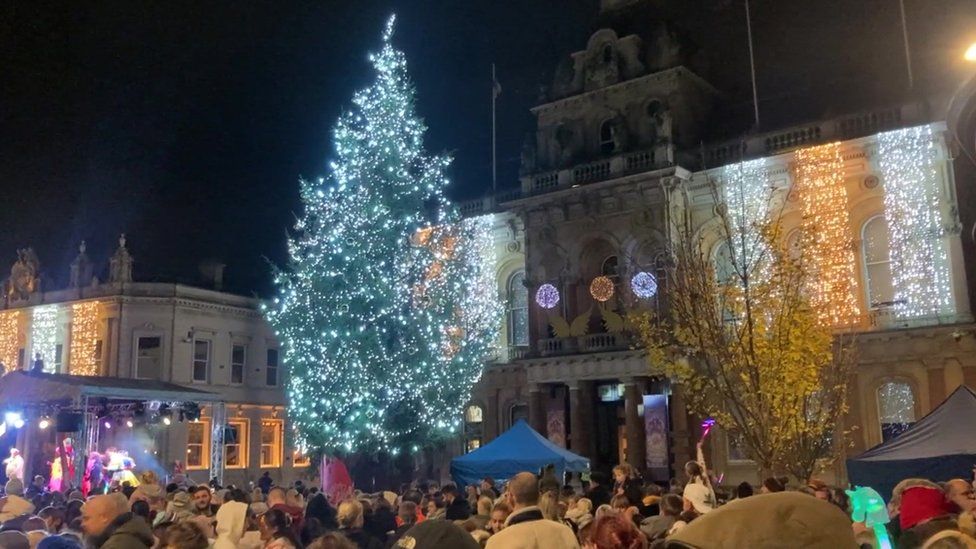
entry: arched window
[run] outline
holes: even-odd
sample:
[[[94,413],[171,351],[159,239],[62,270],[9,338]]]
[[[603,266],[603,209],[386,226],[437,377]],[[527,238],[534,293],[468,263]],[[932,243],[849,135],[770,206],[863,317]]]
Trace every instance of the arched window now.
[[[861,232],[862,244],[862,256],[864,265],[867,297],[869,306],[873,309],[892,305],[894,301],[894,291],[892,281],[888,227],[885,218],[879,215],[868,220],[864,225]]]
[[[619,262],[618,257],[615,255],[606,258],[601,265],[601,275],[606,276],[612,280],[616,286],[619,282],[620,275],[619,270]]]
[[[470,404],[465,410],[464,424],[465,442],[466,451],[469,452],[477,449],[482,445],[483,431],[483,411],[482,407],[476,404]]]
[[[732,256],[731,249],[728,243],[723,241],[720,245],[716,247],[713,253],[713,262],[718,292],[717,299],[717,305],[720,309],[723,321],[726,322],[732,322],[737,319],[735,303],[726,300],[729,294],[725,289],[734,284],[740,284],[741,281],[736,271]]]
[[[600,127],[600,151],[605,154],[612,153],[616,147],[616,142],[615,142],[613,125],[611,120],[605,120]]]
[[[732,283],[737,276],[733,261],[730,247],[728,242],[723,242],[714,249],[713,262],[715,270],[716,282],[720,285],[724,285]]]
[[[908,383],[901,381],[889,381],[880,386],[877,391],[879,418],[883,442],[898,435],[910,427],[915,421],[915,398],[912,388]]]
[[[525,271],[520,271],[510,276],[506,290],[508,342],[509,346],[522,347],[529,345],[528,300],[528,290],[525,285]]]
[[[658,100],[652,100],[647,105],[646,109],[648,124],[648,130],[651,144],[653,145],[657,143],[659,136],[658,134],[660,129],[661,121],[661,115],[663,112],[663,108],[662,103]]]
[[[613,58],[613,48],[611,44],[606,44],[603,49],[602,53],[603,61],[604,63],[608,63],[612,62]]]

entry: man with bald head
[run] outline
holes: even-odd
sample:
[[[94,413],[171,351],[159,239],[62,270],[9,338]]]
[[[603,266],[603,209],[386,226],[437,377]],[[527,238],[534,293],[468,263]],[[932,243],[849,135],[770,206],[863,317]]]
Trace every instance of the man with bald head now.
[[[505,496],[514,510],[505,521],[505,528],[488,539],[486,549],[578,549],[579,545],[575,535],[569,527],[561,523],[545,519],[538,505],[540,494],[538,480],[533,473],[523,472],[514,476],[509,483]]]
[[[954,479],[945,483],[945,494],[947,499],[959,508],[959,512],[969,512],[976,508],[976,496],[972,485],[969,481],[962,479]]]
[[[152,532],[144,519],[129,512],[128,501],[122,494],[114,493],[93,497],[82,506],[81,527],[90,546],[100,549],[150,549],[154,543]]]

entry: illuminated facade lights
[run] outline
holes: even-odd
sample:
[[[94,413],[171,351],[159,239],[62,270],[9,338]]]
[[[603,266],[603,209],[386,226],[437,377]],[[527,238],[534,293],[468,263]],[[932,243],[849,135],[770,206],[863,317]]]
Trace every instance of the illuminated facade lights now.
[[[847,191],[844,181],[844,166],[839,142],[796,150],[796,184],[803,214],[802,233],[804,240],[804,261],[810,270],[810,293],[811,305],[817,312],[821,321],[833,326],[853,325],[859,320],[860,309],[856,285],[856,268]]]
[[[641,299],[649,299],[655,296],[658,290],[658,286],[656,278],[652,273],[644,272],[637,272],[631,280],[631,287],[634,295]]]
[[[537,290],[535,296],[535,300],[538,305],[544,309],[550,310],[556,307],[560,300],[560,294],[557,288],[553,284],[547,283],[543,283]]]
[[[0,370],[0,375],[17,368],[17,358],[19,347],[19,327],[20,311],[13,310],[0,312],[0,360],[3,366]]]
[[[96,355],[98,332],[99,302],[94,300],[88,302],[76,303],[72,305],[71,341],[70,348],[70,368],[69,373],[75,375],[97,375],[99,371],[98,357]]]
[[[947,244],[944,237],[946,232],[942,206],[944,202],[935,139],[931,127],[926,125],[882,133],[878,137],[878,165],[881,172],[884,189],[885,218],[889,235],[892,283],[894,294],[893,310],[896,318],[903,319],[944,315],[954,313]]]
[[[772,189],[768,178],[765,157],[730,165],[723,168],[723,190],[729,224],[727,237],[731,243],[732,260],[736,272],[752,272],[757,263],[767,257],[765,239],[760,232],[768,216]]]
[[[57,327],[58,307],[54,305],[45,305],[33,308],[31,322],[31,351],[27,361],[31,366],[39,353],[44,365],[44,372],[55,373],[56,346],[57,342]]]
[[[596,301],[603,302],[609,301],[614,296],[615,289],[613,281],[608,276],[598,276],[591,281],[590,288],[589,287],[591,295]]]

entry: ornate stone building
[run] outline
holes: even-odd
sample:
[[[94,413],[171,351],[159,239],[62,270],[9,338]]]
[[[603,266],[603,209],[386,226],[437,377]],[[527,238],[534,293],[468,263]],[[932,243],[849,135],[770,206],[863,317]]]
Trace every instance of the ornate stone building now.
[[[688,413],[680,396],[621,326],[619,315],[637,304],[666,314],[664,265],[676,222],[690,223],[717,262],[721,259],[713,229],[717,208],[728,208],[730,188],[772,189],[782,201],[788,245],[804,227],[831,227],[830,237],[845,242],[842,251],[821,251],[820,261],[853,282],[847,295],[833,295],[826,277],[817,283],[824,312],[843,309],[843,318],[858,331],[859,363],[851,384],[851,407],[846,424],[853,429],[851,454],[873,446],[926,414],[962,382],[976,387],[976,338],[968,273],[974,273],[971,199],[976,155],[960,160],[973,146],[974,90],[952,100],[941,94],[806,123],[714,140],[723,95],[690,67],[695,64],[679,35],[663,22],[634,33],[615,30],[639,25],[614,25],[640,1],[606,1],[600,19],[609,25],[594,32],[584,48],[559,65],[545,101],[532,109],[537,124],[524,149],[519,190],[465,205],[468,214],[494,211],[499,219],[516,220],[525,227],[516,246],[525,253],[508,259],[499,274],[499,291],[509,305],[502,354],[487,367],[466,414],[468,450],[490,440],[523,416],[552,441],[587,456],[599,470],[626,460],[657,480],[668,480],[691,456],[701,428]],[[756,480],[756,468],[737,444],[718,432],[709,441],[710,462],[731,481]],[[826,476],[842,476],[844,470],[836,465]]]
[[[258,300],[211,289],[178,284],[132,281],[132,259],[123,236],[109,262],[107,282],[92,277],[94,269],[84,245],[71,265],[69,288],[41,290],[36,283],[40,266],[33,253],[23,250],[8,282],[7,298],[0,309],[0,359],[6,370],[25,370],[98,377],[94,384],[106,384],[108,398],[114,398],[113,379],[128,389],[116,391],[138,397],[140,385],[146,389],[202,391],[199,419],[189,420],[181,403],[162,403],[172,407],[170,416],[151,405],[114,407],[109,401],[87,421],[95,430],[96,449],[103,452],[111,445],[130,453],[140,469],[156,466],[169,474],[175,461],[181,461],[190,477],[200,483],[209,479],[221,454],[225,482],[244,486],[268,470],[275,479],[288,482],[316,474],[306,459],[290,445],[283,387],[285,380],[276,338],[261,314]],[[55,428],[39,428],[37,418],[44,410],[23,410],[35,444],[24,449],[34,473],[47,474],[43,464],[51,459]]]

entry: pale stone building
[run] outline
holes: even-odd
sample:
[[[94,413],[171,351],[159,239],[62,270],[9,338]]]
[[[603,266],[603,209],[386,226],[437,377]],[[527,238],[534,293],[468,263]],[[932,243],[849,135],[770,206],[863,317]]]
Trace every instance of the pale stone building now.
[[[499,291],[508,306],[503,353],[487,367],[466,413],[468,449],[484,444],[524,417],[551,440],[590,458],[595,468],[606,469],[623,460],[646,470],[649,478],[666,481],[691,457],[701,429],[659,367],[650,363],[628,333],[614,325],[615,316],[636,304],[667,312],[660,294],[666,285],[667,246],[676,222],[688,220],[711,251],[716,208],[728,207],[727,192],[731,184],[776,189],[783,199],[788,241],[814,217],[831,223],[833,237],[850,241],[843,253],[830,258],[853,282],[848,296],[823,296],[824,306],[839,298],[858,333],[859,363],[852,384],[847,427],[853,427],[851,455],[880,443],[931,410],[963,382],[976,388],[976,327],[973,323],[971,280],[974,271],[972,190],[976,163],[971,164],[976,102],[972,89],[953,99],[941,95],[716,141],[713,108],[723,100],[720,93],[694,71],[681,43],[663,22],[632,34],[602,27],[558,68],[545,100],[532,110],[537,124],[524,149],[519,190],[465,205],[469,214],[491,211],[524,224],[524,237],[512,246],[525,254],[508,260],[499,275]],[[712,466],[730,481],[756,480],[756,467],[736,444],[718,431],[707,446]],[[641,1],[603,1],[602,19],[609,22]],[[819,186],[830,190],[803,198],[792,190]],[[824,474],[830,479],[844,475],[840,464]],[[908,227],[917,222],[926,228],[916,234]]]
[[[43,292],[33,284],[18,284],[13,275],[0,314],[0,358],[7,368],[99,377],[109,400],[124,392],[133,397],[127,405],[108,400],[87,422],[95,428],[93,449],[102,452],[112,446],[130,453],[140,470],[155,465],[168,474],[179,460],[193,480],[203,483],[223,469],[223,482],[242,486],[268,471],[276,481],[289,482],[317,474],[306,459],[290,445],[284,393],[285,372],[279,358],[278,341],[261,313],[258,300],[217,290],[176,284],[132,281],[131,258],[123,238],[111,261],[109,280],[103,283],[92,277],[92,266],[83,248],[71,267],[71,288]],[[55,428],[39,429],[36,422],[45,410],[25,409],[26,427],[40,444],[30,444],[39,474],[47,474],[41,465],[52,457],[38,454],[51,451]],[[140,385],[147,391],[204,391],[198,402],[200,419],[185,402],[137,403]],[[37,261],[20,261],[12,272],[24,281],[37,281]],[[78,449],[85,436],[74,434]],[[120,388],[112,391],[112,380],[119,380]],[[214,461],[222,453],[223,468]],[[215,406],[221,419],[214,423]],[[96,410],[97,398],[88,402]],[[224,444],[214,444],[222,435]],[[86,383],[76,378],[69,383]]]

